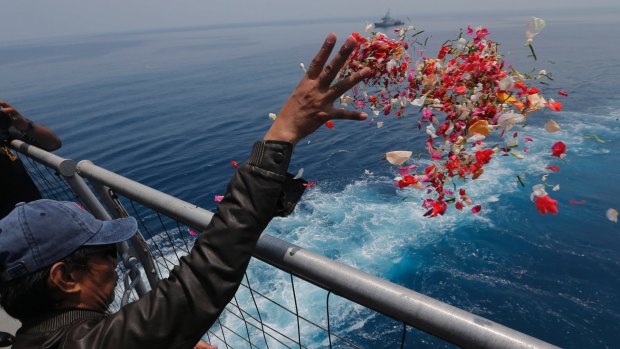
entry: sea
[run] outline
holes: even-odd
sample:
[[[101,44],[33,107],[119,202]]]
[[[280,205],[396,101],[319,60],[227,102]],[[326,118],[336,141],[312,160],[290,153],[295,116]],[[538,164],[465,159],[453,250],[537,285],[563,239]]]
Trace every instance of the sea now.
[[[317,184],[308,190],[291,217],[273,220],[265,232],[305,248],[559,346],[569,348],[620,348],[620,226],[606,217],[608,208],[620,209],[620,48],[618,44],[620,21],[616,10],[501,11],[452,15],[400,14],[428,37],[427,53],[432,57],[443,41],[456,38],[467,26],[486,26],[510,65],[524,73],[545,69],[554,78],[540,87],[545,95],[563,101],[563,111],[537,111],[528,117],[528,125],[519,132],[534,139],[525,159],[497,156],[480,178],[465,185],[473,200],[483,208],[478,214],[450,209],[443,217],[427,218],[421,205],[422,194],[414,189],[399,189],[392,184],[397,170],[382,158],[388,150],[423,151],[426,134],[418,129],[419,109],[410,107],[405,117],[382,116],[383,128],[364,122],[336,121],[334,129],[322,128],[298,144],[289,171],[304,170],[304,178]],[[46,38],[0,42],[0,99],[10,102],[24,115],[53,129],[64,141],[58,155],[76,160],[89,159],[98,165],[209,210],[216,210],[215,195],[222,195],[234,170],[230,161],[244,162],[254,141],[261,139],[272,122],[268,113],[277,113],[303,74],[299,63],[309,64],[328,32],[335,31],[341,43],[350,32],[364,32],[365,22],[375,18],[347,18],[251,23]],[[398,348],[403,326],[376,316],[354,316],[356,312],[338,313],[340,331],[360,331],[363,348]],[[558,201],[558,215],[540,215],[530,197],[531,189],[547,173],[548,193]],[[546,28],[534,39],[537,61],[524,46],[524,27],[530,15],[546,19]],[[427,348],[452,346],[425,334],[409,332],[406,347]],[[550,145],[561,140],[567,144],[567,156],[562,160],[550,156]],[[552,117],[562,128],[558,133],[547,133],[542,127]],[[305,311],[321,317],[326,309],[314,306]],[[558,173],[544,170],[549,164],[561,167]],[[324,337],[319,343],[307,343],[311,348],[326,345]],[[425,165],[427,160],[414,158],[410,163]],[[569,97],[556,95],[561,88]]]

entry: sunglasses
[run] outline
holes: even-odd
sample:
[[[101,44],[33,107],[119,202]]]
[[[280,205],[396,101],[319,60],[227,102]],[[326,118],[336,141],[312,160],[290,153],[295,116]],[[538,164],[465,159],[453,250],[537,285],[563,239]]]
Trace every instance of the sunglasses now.
[[[86,268],[87,267],[87,261],[89,256],[99,255],[113,259],[117,260],[118,256],[118,250],[115,244],[110,245],[92,246],[86,246],[81,248],[75,252],[73,256],[80,258],[78,259],[84,261],[84,263],[80,263],[73,261],[69,262],[73,265]]]

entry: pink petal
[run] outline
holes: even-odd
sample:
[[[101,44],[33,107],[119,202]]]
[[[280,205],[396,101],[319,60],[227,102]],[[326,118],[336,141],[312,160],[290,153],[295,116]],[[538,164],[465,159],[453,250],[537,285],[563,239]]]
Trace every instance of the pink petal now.
[[[191,229],[187,229],[188,233],[193,236],[196,236],[197,234],[197,232]]]
[[[223,200],[224,196],[218,195],[217,195],[214,197],[214,201],[217,202],[221,202]]]
[[[476,214],[480,212],[481,210],[481,205],[477,205],[473,207],[472,206],[471,212],[474,214]]]

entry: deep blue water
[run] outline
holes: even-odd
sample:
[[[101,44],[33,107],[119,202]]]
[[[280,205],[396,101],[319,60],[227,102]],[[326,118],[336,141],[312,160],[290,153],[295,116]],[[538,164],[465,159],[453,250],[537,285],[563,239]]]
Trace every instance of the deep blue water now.
[[[272,222],[268,233],[552,343],[569,348],[617,347],[620,340],[620,228],[604,216],[608,208],[620,209],[619,125],[620,111],[620,48],[616,45],[620,21],[609,13],[534,13],[547,20],[547,27],[535,40],[539,61],[532,63],[523,46],[523,26],[529,15],[486,14],[471,18],[455,17],[411,18],[431,36],[430,47],[435,47],[469,24],[488,26],[493,39],[502,42],[506,60],[524,72],[534,68],[550,70],[555,78],[545,94],[553,96],[560,87],[569,93],[561,113],[539,112],[529,118],[526,132],[535,139],[528,159],[501,158],[491,164],[484,176],[468,185],[484,208],[479,215],[452,212],[435,219],[423,218],[416,192],[398,190],[391,184],[395,171],[380,158],[387,151],[399,149],[421,150],[425,136],[417,130],[417,116],[386,120],[381,130],[363,123],[336,122],[334,130],[322,129],[298,145],[290,171],[305,168],[304,177],[319,184],[309,190],[292,217]],[[213,210],[213,196],[223,193],[232,171],[230,160],[243,161],[254,141],[260,139],[271,123],[267,115],[278,110],[301,76],[300,61],[307,65],[329,30],[343,38],[352,31],[363,31],[364,18],[347,20],[181,29],[3,43],[0,47],[0,98],[14,104],[23,114],[54,129],[64,141],[58,155],[79,160],[83,158],[145,184]],[[379,317],[355,317],[349,312],[341,314],[340,330],[361,327],[370,335],[362,339],[370,347],[392,348],[400,338],[400,327]],[[546,164],[560,165],[561,171],[548,179],[562,188],[551,195],[560,201],[558,216],[541,216],[529,200],[530,186],[538,183]],[[567,160],[561,163],[544,154],[555,141],[562,140],[569,146]],[[551,115],[564,127],[560,133],[548,134],[541,127]],[[408,342],[428,347],[441,345],[426,336],[410,335]],[[521,189],[515,176],[525,176],[527,188]],[[568,205],[570,200],[588,200],[584,205]],[[582,137],[597,134],[605,143]],[[309,294],[311,300],[325,295]]]

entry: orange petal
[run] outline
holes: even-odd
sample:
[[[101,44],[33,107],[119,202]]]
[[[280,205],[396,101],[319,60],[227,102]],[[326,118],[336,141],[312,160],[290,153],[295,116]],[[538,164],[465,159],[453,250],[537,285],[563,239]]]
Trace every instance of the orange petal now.
[[[479,120],[470,126],[468,130],[470,135],[476,134],[480,134],[485,136],[485,137],[489,135],[490,134],[489,125],[487,120]]]

